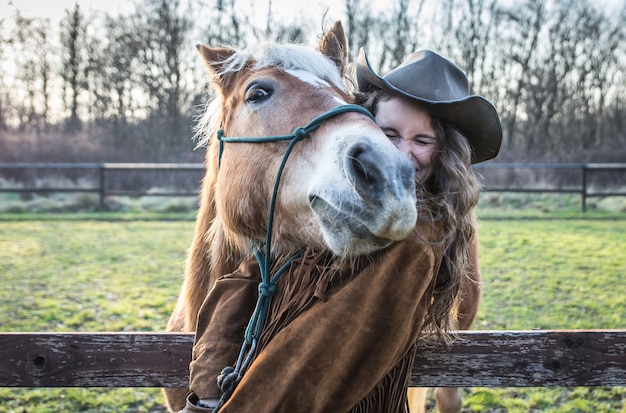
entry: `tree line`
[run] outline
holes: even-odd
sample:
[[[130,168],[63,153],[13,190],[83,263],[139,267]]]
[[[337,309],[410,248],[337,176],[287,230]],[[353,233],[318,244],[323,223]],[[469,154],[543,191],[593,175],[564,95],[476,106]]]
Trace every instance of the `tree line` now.
[[[55,136],[60,146],[73,135],[87,136],[95,147],[133,148],[138,158],[153,156],[160,159],[189,150],[194,117],[207,97],[206,78],[193,47],[196,43],[242,47],[266,40],[308,43],[336,18],[344,21],[353,62],[360,47],[364,47],[381,74],[403,61],[412,51],[429,47],[457,63],[469,76],[472,92],[488,97],[498,109],[504,129],[503,160],[538,160],[615,161],[625,159],[626,35],[626,5],[603,9],[590,0],[525,0],[518,2],[491,0],[389,0],[384,8],[374,6],[375,0],[344,0],[342,15],[299,16],[281,20],[268,0],[266,16],[261,20],[239,0],[136,0],[129,14],[88,13],[77,4],[66,12],[58,25],[48,19],[24,17],[18,9],[11,18],[0,21],[0,65],[6,69],[0,71],[0,142],[0,153],[12,151],[6,136]]]

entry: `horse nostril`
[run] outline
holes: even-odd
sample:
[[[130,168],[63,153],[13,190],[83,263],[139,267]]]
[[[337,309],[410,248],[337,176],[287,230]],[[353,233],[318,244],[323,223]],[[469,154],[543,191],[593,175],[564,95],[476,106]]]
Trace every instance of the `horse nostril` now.
[[[348,148],[346,155],[346,168],[348,176],[354,184],[356,190],[361,194],[375,195],[384,190],[384,174],[381,163],[381,157],[372,148],[368,143],[359,142]]]

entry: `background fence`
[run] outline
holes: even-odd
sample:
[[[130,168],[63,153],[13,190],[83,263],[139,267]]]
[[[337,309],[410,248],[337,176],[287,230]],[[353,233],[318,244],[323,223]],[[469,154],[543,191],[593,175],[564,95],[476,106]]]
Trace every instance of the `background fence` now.
[[[110,196],[197,196],[204,173],[204,164],[176,163],[0,163],[0,192],[22,194],[26,197],[34,194],[67,193],[98,193],[100,209],[106,209],[106,198]],[[626,163],[486,163],[473,166],[480,176],[484,192],[543,193],[580,194],[582,212],[587,210],[587,199],[591,197],[626,196]]]

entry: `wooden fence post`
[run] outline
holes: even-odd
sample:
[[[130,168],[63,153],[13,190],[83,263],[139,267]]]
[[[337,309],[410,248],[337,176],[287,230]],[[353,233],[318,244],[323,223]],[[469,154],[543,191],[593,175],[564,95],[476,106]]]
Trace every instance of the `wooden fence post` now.
[[[583,164],[582,167],[582,185],[581,192],[582,212],[584,213],[586,212],[586,208],[587,188],[587,175],[588,169],[587,164]]]
[[[106,207],[105,203],[106,193],[106,180],[105,175],[106,167],[104,163],[99,164],[99,210],[104,211]]]

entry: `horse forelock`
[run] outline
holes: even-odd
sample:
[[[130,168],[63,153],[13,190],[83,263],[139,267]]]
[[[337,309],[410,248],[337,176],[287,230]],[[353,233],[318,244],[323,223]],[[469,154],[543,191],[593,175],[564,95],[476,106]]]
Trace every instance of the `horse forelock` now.
[[[272,66],[278,66],[286,70],[303,70],[313,74],[322,79],[326,80],[342,91],[346,91],[344,80],[336,65],[332,61],[332,60],[318,51],[304,46],[292,44],[280,44],[271,43],[264,45],[263,50],[255,65],[255,69],[259,69]]]
[[[253,70],[259,70],[270,67],[279,67],[285,70],[303,70],[311,73],[329,82],[342,91],[346,91],[344,80],[335,63],[329,58],[317,50],[302,45],[294,44],[273,43],[270,42],[261,44],[255,52],[247,51],[238,51],[224,61],[218,75],[241,71],[246,65],[250,64]]]
[[[303,70],[329,82],[335,87],[343,92],[348,93],[343,77],[332,60],[316,50],[301,45],[272,43],[266,43],[261,46],[259,52],[255,54],[245,51],[238,51],[223,62],[219,71],[215,74],[216,79],[229,73],[236,73],[243,69],[246,65],[250,64],[253,70],[259,70],[270,67],[279,67],[284,70]],[[204,109],[197,119],[194,138],[197,142],[197,147],[206,146],[219,126],[222,107],[222,96],[216,92],[213,97],[208,101]]]

